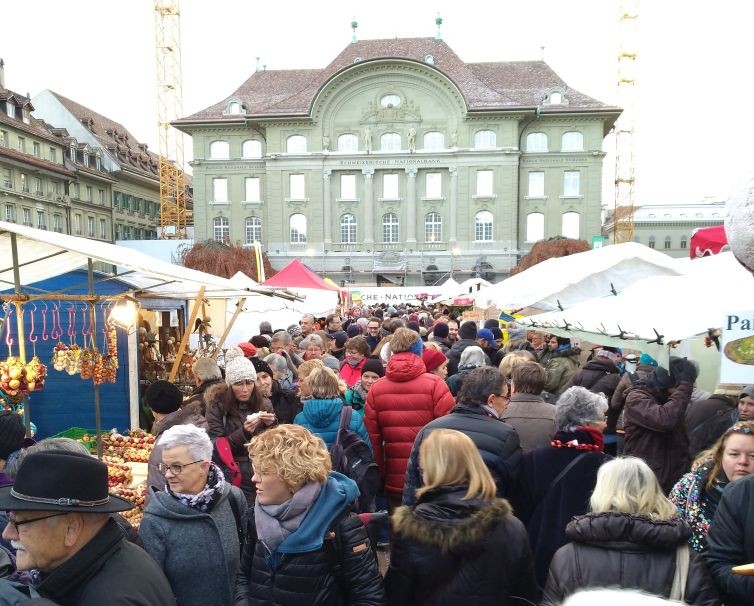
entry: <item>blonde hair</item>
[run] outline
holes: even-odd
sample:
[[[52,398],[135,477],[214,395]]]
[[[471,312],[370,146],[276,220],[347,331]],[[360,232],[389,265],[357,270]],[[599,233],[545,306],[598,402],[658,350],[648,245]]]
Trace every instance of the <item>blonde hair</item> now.
[[[311,391],[312,397],[322,399],[340,398],[341,392],[340,379],[332,369],[323,366],[314,368],[309,375],[309,388]]]
[[[444,353],[442,347],[437,343],[433,341],[428,341],[423,344],[423,349],[428,350],[426,349],[431,349],[439,351]]]
[[[591,510],[595,512],[615,512],[642,515],[654,520],[669,520],[677,516],[677,508],[664,494],[654,473],[644,461],[638,458],[629,456],[615,459],[604,464],[598,470],[596,485],[590,500]]]
[[[417,498],[429,490],[448,485],[469,485],[464,500],[477,498],[489,501],[495,498],[497,490],[495,483],[476,446],[468,436],[458,431],[449,429],[436,429],[421,443],[419,454],[419,460],[423,474],[424,486],[416,491]]]
[[[302,362],[299,366],[297,370],[299,379],[306,378],[312,373],[314,369],[319,368],[324,368],[325,366],[321,359],[313,359]]]
[[[420,339],[420,335],[412,330],[404,327],[401,327],[396,329],[392,336],[390,343],[390,349],[392,353],[401,353],[409,350],[410,348],[416,341]]]
[[[324,485],[332,468],[330,455],[323,440],[300,425],[282,424],[271,428],[254,437],[248,445],[249,456],[255,472],[275,474],[294,492],[307,483],[314,482]]]
[[[710,471],[707,475],[706,488],[713,489],[720,475],[723,470],[722,461],[727,442],[731,435],[745,435],[754,438],[754,422],[740,421],[728,428],[712,447],[699,453],[692,465],[692,471],[708,463],[711,463]]]
[[[524,363],[537,361],[536,357],[532,352],[525,350],[515,350],[505,355],[499,365],[499,370],[507,380],[512,377],[512,371],[514,367]]]

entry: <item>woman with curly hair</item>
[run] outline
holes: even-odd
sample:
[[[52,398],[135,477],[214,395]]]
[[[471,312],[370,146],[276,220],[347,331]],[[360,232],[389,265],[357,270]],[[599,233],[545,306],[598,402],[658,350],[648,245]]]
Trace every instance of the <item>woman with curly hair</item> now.
[[[706,551],[706,541],[709,528],[723,492],[730,483],[754,472],[754,422],[738,422],[730,427],[712,447],[698,456],[690,472],[684,475],[673,488],[670,494],[670,499],[676,506],[680,515],[688,522],[693,531],[688,543],[697,553]]]
[[[331,460],[323,441],[301,426],[280,425],[254,437],[247,448],[253,465],[257,499],[249,520],[239,573],[236,581],[235,604],[250,606],[276,604],[294,606],[359,604],[363,606],[384,604],[384,590],[376,558],[363,523],[350,509],[359,494],[356,482],[331,470]]]

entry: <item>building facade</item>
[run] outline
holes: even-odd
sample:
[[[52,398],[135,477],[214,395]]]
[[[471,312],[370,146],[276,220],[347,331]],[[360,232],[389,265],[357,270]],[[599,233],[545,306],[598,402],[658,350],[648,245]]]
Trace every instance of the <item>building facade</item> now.
[[[633,241],[640,243],[661,251],[673,257],[681,258],[690,256],[690,239],[696,229],[724,224],[725,208],[725,201],[708,200],[700,203],[684,204],[675,204],[643,205],[635,208],[633,222]],[[612,241],[614,234],[614,222],[611,214],[605,220],[603,233],[607,241]]]
[[[503,277],[536,240],[558,235],[588,239],[601,233],[602,140],[621,111],[569,88],[544,62],[465,63],[440,39],[367,40],[351,44],[323,70],[256,71],[236,92],[217,104],[173,124],[193,137],[194,238],[222,240],[249,246],[261,241],[274,267],[280,268],[293,258],[305,258],[311,267],[344,283],[414,285],[434,282],[449,274]]]

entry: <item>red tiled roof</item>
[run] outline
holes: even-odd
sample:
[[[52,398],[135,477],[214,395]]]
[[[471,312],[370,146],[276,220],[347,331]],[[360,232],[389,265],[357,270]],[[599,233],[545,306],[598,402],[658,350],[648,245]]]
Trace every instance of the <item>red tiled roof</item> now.
[[[146,146],[138,141],[124,126],[88,108],[53,91],[50,91],[60,102],[70,112],[90,131],[105,149],[118,159],[124,169],[155,179],[159,179],[158,161],[158,155],[146,150]]]
[[[560,87],[568,101],[566,106],[545,107],[543,111],[614,109],[571,88],[543,61],[476,63],[464,63],[444,41],[431,38],[365,40],[350,44],[325,68],[309,70],[273,70],[256,72],[229,97],[188,117],[180,119],[176,123],[220,119],[237,120],[238,116],[223,116],[227,99],[238,98],[245,104],[247,115],[258,116],[307,115],[318,91],[338,72],[354,65],[357,58],[362,62],[378,59],[407,59],[425,63],[426,55],[432,55],[434,67],[451,79],[459,88],[465,99],[469,110],[500,110],[536,107],[542,101],[543,93],[553,87]]]
[[[4,124],[42,139],[60,144],[62,142],[47,129],[45,123],[32,117],[29,124],[24,123],[21,118],[11,118],[4,112],[0,111],[0,124]]]
[[[58,164],[54,163],[26,154],[13,150],[9,148],[0,146],[0,155],[19,161],[32,166],[58,173],[62,175],[73,177],[74,176],[74,172]]]

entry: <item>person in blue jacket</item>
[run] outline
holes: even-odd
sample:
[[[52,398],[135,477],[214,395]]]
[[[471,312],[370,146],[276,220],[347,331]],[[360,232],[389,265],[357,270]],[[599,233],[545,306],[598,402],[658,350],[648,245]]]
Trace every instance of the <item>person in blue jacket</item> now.
[[[340,421],[340,415],[345,403],[344,394],[346,388],[345,384],[334,371],[326,367],[313,369],[308,378],[308,384],[311,391],[311,398],[304,401],[304,410],[295,417],[294,423],[302,426],[322,438],[329,451],[335,442]],[[355,432],[371,447],[371,443],[361,415],[352,413],[349,428]]]

